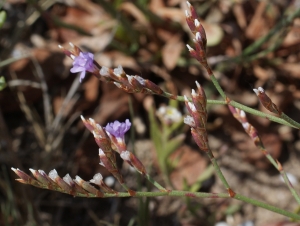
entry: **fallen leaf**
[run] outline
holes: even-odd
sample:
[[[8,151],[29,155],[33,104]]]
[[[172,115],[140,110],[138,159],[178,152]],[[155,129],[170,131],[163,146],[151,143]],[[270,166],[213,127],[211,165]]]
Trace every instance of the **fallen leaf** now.
[[[176,65],[179,58],[184,47],[184,43],[180,40],[182,40],[180,35],[175,35],[170,39],[169,39],[162,49],[162,59],[164,64],[168,70],[173,70]]]
[[[204,172],[207,166],[207,159],[200,154],[198,150],[191,149],[188,145],[184,145],[174,152],[170,157],[171,160],[179,158],[179,161],[176,167],[173,171],[170,176],[172,183],[177,190],[182,190],[184,185],[184,180],[186,180],[188,184],[189,185],[193,185],[197,180],[197,179],[202,172]]]

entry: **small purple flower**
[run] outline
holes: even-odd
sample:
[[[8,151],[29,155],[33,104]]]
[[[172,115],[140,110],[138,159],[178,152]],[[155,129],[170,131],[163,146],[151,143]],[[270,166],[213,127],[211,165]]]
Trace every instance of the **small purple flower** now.
[[[129,119],[125,119],[127,120],[123,123],[118,122],[120,121],[116,121],[112,123],[108,123],[106,127],[105,126],[106,131],[117,138],[121,138],[125,136],[123,135],[130,129],[131,125]]]
[[[93,54],[88,52],[86,53],[81,52],[78,54],[80,55],[75,57],[73,63],[73,67],[69,70],[73,73],[81,72],[80,77],[80,83],[85,76],[86,72],[86,71],[91,72],[93,72],[95,67],[94,66],[93,59],[94,61],[94,56]]]

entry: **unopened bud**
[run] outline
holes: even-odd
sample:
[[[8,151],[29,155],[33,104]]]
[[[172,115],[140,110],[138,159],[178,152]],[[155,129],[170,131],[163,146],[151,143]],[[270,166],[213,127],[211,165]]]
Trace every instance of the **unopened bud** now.
[[[206,152],[207,151],[209,150],[208,140],[207,135],[207,133],[205,129],[201,129],[197,128],[198,129],[191,128],[191,133],[196,143],[201,150]]]
[[[125,151],[120,154],[120,157],[127,162],[132,166],[140,173],[144,175],[146,174],[146,170],[144,166],[140,160],[132,153],[128,151]]]
[[[22,179],[15,179],[19,182],[27,184],[30,184],[33,179],[34,178],[32,178],[28,175],[22,171],[17,168],[18,169],[16,169],[12,167],[10,168]]]
[[[83,180],[78,176],[76,176],[74,182],[85,190],[91,193],[92,194],[96,195],[98,197],[102,197],[104,196],[103,193],[91,185],[87,182]]]
[[[261,103],[265,108],[271,112],[272,112],[280,116],[283,113],[278,108],[272,101],[265,92],[265,90],[261,87],[257,88],[259,89],[253,89],[254,93],[255,92],[259,99]]]
[[[51,182],[52,184],[52,181],[49,181],[48,177],[46,177],[43,175],[38,171],[30,168],[31,169],[29,169],[35,178],[44,185],[48,186]]]
[[[49,172],[49,177],[64,191],[69,194],[74,194],[74,192],[71,186],[67,183],[60,177],[55,169],[54,169]]]
[[[111,193],[118,193],[112,189],[104,183],[102,175],[99,173],[98,173],[94,175],[93,179],[90,180],[90,182],[98,185],[104,192]]]

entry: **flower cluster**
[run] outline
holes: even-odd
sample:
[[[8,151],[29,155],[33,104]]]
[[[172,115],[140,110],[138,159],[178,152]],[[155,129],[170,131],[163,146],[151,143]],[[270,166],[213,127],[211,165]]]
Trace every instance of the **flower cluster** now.
[[[191,47],[191,46],[187,44],[187,47],[189,51],[191,56],[197,60],[201,65],[205,67],[211,76],[212,72],[207,62],[206,55],[206,48],[207,40],[205,31],[202,25],[199,20],[199,16],[197,15],[196,11],[192,5],[188,2],[187,3],[189,10],[186,10],[185,15],[186,13],[186,21],[192,33],[195,35],[195,39],[193,39],[195,46],[196,50]]]
[[[83,122],[87,128],[91,131],[94,136],[95,140],[99,147],[100,164],[107,168],[122,184],[123,182],[121,176],[117,168],[116,164],[115,151],[120,154],[121,158],[128,163],[133,167],[139,172],[144,175],[146,174],[146,169],[137,157],[132,153],[128,151],[126,145],[125,141],[124,134],[130,129],[131,125],[130,121],[128,119],[123,123],[116,121],[112,123],[108,123],[106,127],[103,128],[92,119],[87,120],[83,117],[81,117]]]
[[[38,170],[30,169],[31,173],[33,174],[33,178],[25,173],[19,169],[11,168],[20,178],[15,180],[21,183],[33,185],[33,186],[45,189],[53,190],[75,196],[96,197],[104,197],[104,192],[112,194],[116,194],[118,193],[106,185],[102,179],[103,179],[102,175],[98,172],[90,182],[98,185],[100,189],[97,188],[91,185],[89,182],[85,181],[78,176],[77,176],[73,180],[68,173],[62,178],[60,177],[55,169],[51,170],[48,175],[42,170]]]
[[[100,165],[104,166],[120,183],[129,193],[129,194],[134,196],[135,192],[129,189],[125,184],[117,166],[116,159],[116,152],[119,153],[121,158],[128,163],[143,175],[147,174],[144,166],[136,156],[127,150],[124,135],[130,128],[131,124],[128,119],[123,123],[116,121],[112,123],[108,123],[106,127],[103,127],[95,122],[95,120],[91,119],[86,120],[82,115],[81,117],[83,122],[87,129],[92,133],[99,148]],[[35,179],[31,177],[22,171],[21,170],[12,168],[13,171],[21,178],[16,180],[26,184],[30,184],[37,187],[59,191],[76,196],[81,196],[83,195],[88,196],[92,195],[98,197],[103,197],[105,193],[117,193],[103,182],[103,178],[101,174],[97,173],[90,182],[99,186],[101,190],[95,188],[90,183],[85,181],[78,176],[73,179],[68,174],[62,178],[60,177],[55,169],[51,170],[48,175],[42,170],[36,170],[30,169]]]
[[[85,53],[81,51],[78,47],[71,43],[69,43],[72,49],[68,50],[59,45],[59,49],[60,47],[66,55],[70,57],[73,61],[73,67],[69,70],[73,73],[76,73],[81,72],[80,77],[80,83],[85,78],[86,72],[89,72],[93,74],[100,79],[102,78],[99,74],[100,67],[96,61],[94,59],[94,54],[90,53]]]
[[[103,81],[109,82],[113,82],[118,88],[120,88],[129,93],[136,93],[138,92],[150,94],[162,94],[163,92],[159,86],[149,80],[143,78],[139,76],[135,75],[134,76],[126,74],[121,66],[116,67],[118,68],[113,69],[105,67],[101,67],[94,59],[94,54],[87,52],[82,52],[78,47],[71,43],[71,50],[67,50],[61,46],[59,46],[67,56],[69,56],[73,61],[73,66],[70,71],[73,73],[81,72],[80,77],[80,83],[87,73],[85,72],[90,72],[99,79]]]
[[[161,106],[156,112],[156,114],[162,123],[166,124],[167,125],[174,124],[172,123],[177,123],[182,121],[182,115],[180,111],[179,111],[175,108],[171,106]]]
[[[208,140],[206,128],[207,120],[207,112],[206,107],[207,101],[205,93],[201,85],[197,82],[196,83],[197,88],[197,92],[193,89],[191,94],[192,96],[192,101],[191,103],[185,95],[185,104],[188,111],[190,115],[186,116],[184,119],[184,123],[190,126],[191,128],[191,133],[195,141],[201,150],[205,151],[206,153],[209,149]]]

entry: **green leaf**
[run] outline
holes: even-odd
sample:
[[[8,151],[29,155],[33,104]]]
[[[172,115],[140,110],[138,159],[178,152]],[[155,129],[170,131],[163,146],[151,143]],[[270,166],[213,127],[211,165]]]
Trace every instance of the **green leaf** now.
[[[153,107],[149,110],[148,114],[150,123],[150,133],[151,139],[154,143],[157,153],[159,159],[159,156],[162,151],[161,151],[163,146],[162,139],[161,141],[162,134],[159,127],[158,123],[155,117],[154,111],[154,107]]]
[[[182,143],[185,138],[185,135],[184,134],[180,134],[170,140],[166,142],[164,152],[163,150],[163,155],[165,159],[169,157],[169,155],[173,153]]]
[[[231,215],[237,212],[241,209],[241,206],[239,205],[234,205],[234,204],[230,206],[226,209],[225,214],[227,215]]]
[[[6,12],[5,11],[1,11],[0,14],[0,29],[2,27],[6,19]]]
[[[4,77],[2,75],[0,78],[0,91],[2,91],[7,85]]]

